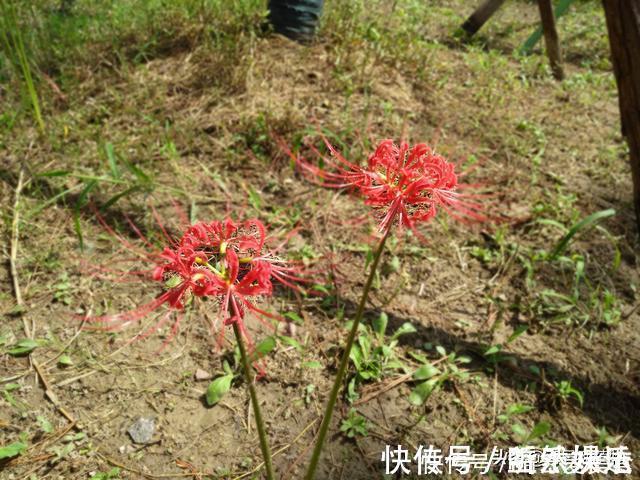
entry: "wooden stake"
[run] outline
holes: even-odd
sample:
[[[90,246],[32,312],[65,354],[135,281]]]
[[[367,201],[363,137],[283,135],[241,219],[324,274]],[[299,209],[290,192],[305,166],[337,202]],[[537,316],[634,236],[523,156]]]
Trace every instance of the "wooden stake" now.
[[[538,3],[543,31],[545,39],[546,52],[548,57],[553,75],[557,80],[561,80],[565,77],[562,67],[562,58],[558,35],[555,24],[555,20],[551,0],[538,0]]]
[[[505,0],[485,0],[462,25],[462,29],[470,36],[474,35],[488,20],[499,8],[503,4]]]
[[[613,68],[617,83],[621,117],[622,133],[626,138],[629,147],[633,186],[634,203],[638,229],[640,233],[640,53],[640,2],[636,0],[603,0],[604,8],[610,43]]]

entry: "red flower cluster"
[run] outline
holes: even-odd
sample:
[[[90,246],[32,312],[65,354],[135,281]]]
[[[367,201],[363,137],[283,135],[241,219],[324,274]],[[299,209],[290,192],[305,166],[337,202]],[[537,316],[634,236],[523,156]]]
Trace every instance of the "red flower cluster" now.
[[[164,304],[175,310],[182,310],[195,297],[215,297],[221,304],[220,316],[224,325],[230,325],[237,322],[245,336],[249,338],[242,320],[248,311],[271,318],[278,318],[256,307],[252,301],[252,297],[272,295],[274,279],[295,290],[297,282],[303,281],[300,276],[300,269],[281,260],[273,251],[265,247],[266,234],[264,225],[256,219],[238,223],[228,218],[224,221],[202,222],[190,226],[178,241],[158,254],[152,278],[163,283],[165,291],[151,302],[129,312],[92,318],[91,321],[104,324],[108,330],[114,330],[144,317]],[[167,320],[165,315],[160,324]],[[176,321],[174,329],[180,321]]]
[[[321,168],[288,151],[306,177],[312,181],[326,187],[353,189],[365,198],[365,203],[379,211],[379,227],[381,232],[387,232],[397,222],[397,226],[411,228],[414,232],[417,223],[427,221],[434,217],[440,207],[459,220],[486,220],[480,204],[471,199],[480,197],[461,193],[468,185],[460,184],[453,164],[434,152],[425,144],[417,144],[411,147],[403,142],[398,146],[391,140],[383,140],[369,159],[366,167],[349,162],[325,140],[331,156],[323,156],[317,149],[312,149],[316,155],[322,158],[325,168]]]

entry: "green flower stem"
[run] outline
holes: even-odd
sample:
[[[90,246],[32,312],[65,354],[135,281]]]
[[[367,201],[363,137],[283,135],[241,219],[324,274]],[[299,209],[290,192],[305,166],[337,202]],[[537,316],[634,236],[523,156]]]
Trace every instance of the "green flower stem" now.
[[[239,349],[246,382],[247,383],[257,427],[263,459],[268,480],[274,480],[272,461],[271,455],[263,419],[259,404],[256,390],[254,385],[252,367],[248,359],[246,350],[238,322],[233,322],[233,329]]]
[[[373,261],[368,278],[366,282],[346,344],[339,366],[338,370],[329,398],[312,455],[310,463],[305,476],[305,480],[313,480],[331,420],[340,389],[345,376],[350,357],[350,353],[353,346],[364,311],[369,292],[371,288],[382,254],[389,231],[387,230],[380,241],[374,256]]]

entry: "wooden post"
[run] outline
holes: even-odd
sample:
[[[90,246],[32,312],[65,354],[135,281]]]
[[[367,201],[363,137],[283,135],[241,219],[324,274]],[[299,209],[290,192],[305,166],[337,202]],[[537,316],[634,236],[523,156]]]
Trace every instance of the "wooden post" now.
[[[562,67],[562,58],[558,34],[556,29],[553,8],[550,0],[538,0],[538,4],[545,41],[546,50],[549,60],[552,72],[554,76],[557,80],[561,80],[565,77]]]
[[[505,0],[484,0],[483,2],[463,24],[462,29],[470,36],[474,35],[486,22],[499,8],[503,4]]]
[[[618,89],[622,131],[629,145],[633,187],[634,203],[638,228],[640,233],[640,0],[603,0],[611,50],[612,63]]]

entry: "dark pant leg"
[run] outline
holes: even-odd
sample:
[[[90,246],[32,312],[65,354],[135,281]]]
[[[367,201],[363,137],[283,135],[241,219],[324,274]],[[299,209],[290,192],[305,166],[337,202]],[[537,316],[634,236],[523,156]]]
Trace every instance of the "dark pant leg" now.
[[[322,11],[324,0],[269,0],[269,19],[277,32],[298,40],[310,40],[312,39]]]

